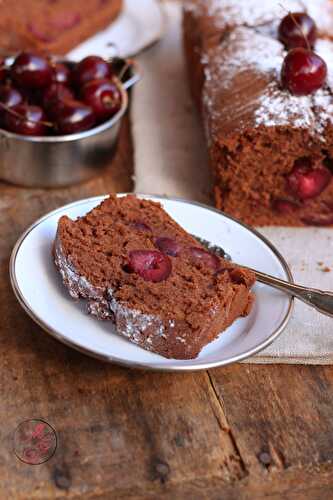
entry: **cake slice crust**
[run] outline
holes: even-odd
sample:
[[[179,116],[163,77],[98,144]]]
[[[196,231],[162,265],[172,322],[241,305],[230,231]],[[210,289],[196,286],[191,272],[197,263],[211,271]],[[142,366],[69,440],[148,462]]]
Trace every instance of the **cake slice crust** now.
[[[26,0],[18,2],[13,2],[9,0],[3,0],[0,5],[0,45],[1,53],[6,55],[23,50],[29,50],[61,55],[66,53],[88,38],[107,27],[115,20],[122,10],[123,6],[123,0],[87,0],[83,2],[76,0],[69,2],[65,0],[48,1],[42,0]]]

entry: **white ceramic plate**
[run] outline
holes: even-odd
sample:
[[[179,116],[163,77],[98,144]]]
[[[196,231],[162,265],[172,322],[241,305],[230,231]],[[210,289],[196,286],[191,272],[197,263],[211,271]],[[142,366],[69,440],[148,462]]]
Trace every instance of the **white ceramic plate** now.
[[[13,289],[23,308],[44,330],[64,343],[82,352],[103,360],[138,368],[175,371],[204,369],[224,365],[247,358],[265,348],[282,332],[290,317],[293,302],[287,295],[260,284],[255,285],[256,300],[253,310],[248,317],[238,320],[216,340],[205,347],[196,359],[183,361],[164,358],[156,354],[146,351],[118,335],[109,321],[100,322],[85,313],[84,302],[74,302],[63,285],[52,259],[51,250],[59,218],[65,214],[74,219],[83,215],[101,202],[104,197],[95,197],[70,204],[51,212],[32,225],[20,238],[13,251],[10,264],[10,272]],[[292,281],[292,277],[287,265],[281,256],[268,241],[251,229],[216,210],[205,206],[177,199],[168,199],[155,196],[139,195],[146,198],[160,201],[168,213],[189,232],[220,246],[231,255],[235,262],[251,267],[280,278]]]
[[[163,7],[158,0],[125,0],[123,10],[119,17],[106,29],[98,33],[78,46],[67,55],[71,60],[79,60],[88,55],[97,54],[106,57],[118,56],[123,57],[130,57],[135,55],[147,48],[162,38],[165,28],[165,16]]]

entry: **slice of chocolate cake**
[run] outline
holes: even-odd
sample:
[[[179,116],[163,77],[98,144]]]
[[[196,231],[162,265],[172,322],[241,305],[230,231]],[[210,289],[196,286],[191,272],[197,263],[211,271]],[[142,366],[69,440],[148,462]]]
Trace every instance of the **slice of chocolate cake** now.
[[[210,159],[215,181],[215,197],[217,207],[252,225],[278,225],[282,226],[333,225],[333,2],[329,0],[287,0],[283,2],[276,0],[187,0],[185,4],[184,23],[184,38],[191,88],[204,122]],[[294,95],[282,83],[281,72],[288,50],[279,39],[278,30],[281,21],[289,11],[305,13],[313,18],[317,28],[314,50],[327,64],[327,78],[322,88],[307,95]]]
[[[22,50],[35,51],[51,54],[65,54],[82,42],[96,33],[108,27],[111,23],[121,13],[123,6],[123,0],[76,0],[23,0],[15,2],[8,0],[2,0],[0,4],[0,52],[5,55],[14,54]]]
[[[248,315],[254,297],[250,289],[255,280],[254,274],[210,253],[176,223],[159,204],[130,195],[125,197],[111,196],[85,216],[74,221],[65,216],[60,219],[54,247],[55,263],[71,296],[76,299],[82,298],[87,300],[89,313],[100,319],[110,320],[115,323],[118,333],[144,348],[169,358],[188,359],[196,357],[204,346],[213,340],[239,317]]]

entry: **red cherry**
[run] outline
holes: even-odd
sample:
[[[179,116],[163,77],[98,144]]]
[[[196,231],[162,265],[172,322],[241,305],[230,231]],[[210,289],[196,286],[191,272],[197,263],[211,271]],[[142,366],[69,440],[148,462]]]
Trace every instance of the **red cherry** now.
[[[92,80],[85,84],[81,92],[81,97],[85,103],[92,107],[99,121],[106,120],[118,112],[121,107],[121,94],[116,84],[110,80],[103,79],[101,80]]]
[[[273,201],[272,206],[273,210],[280,213],[281,214],[286,215],[291,214],[298,210],[300,207],[299,205],[291,201],[283,199],[277,199]]]
[[[283,18],[279,26],[278,35],[280,41],[289,49],[298,47],[309,48],[309,46],[313,47],[317,38],[317,28],[314,20],[310,16],[305,13],[290,13]]]
[[[91,107],[79,101],[73,100],[67,100],[65,101],[58,101],[56,108],[52,111],[52,115],[56,123],[57,128],[60,134],[71,134],[87,130],[95,126],[96,118]]]
[[[140,231],[147,232],[151,232],[151,228],[145,223],[141,221],[136,221],[132,223],[132,226],[136,229]]]
[[[71,71],[68,65],[67,65],[63,63],[56,63],[52,65],[53,74],[52,75],[52,81],[58,83],[64,84],[65,85],[69,85],[71,82]]]
[[[289,51],[284,60],[281,73],[282,84],[284,88],[288,89],[292,94],[297,96],[308,95],[318,90],[324,86],[327,76],[327,65],[323,59],[312,51],[302,48],[296,48]]]
[[[0,121],[3,125],[5,118],[6,113],[7,115],[7,109],[15,107],[23,102],[23,97],[21,93],[17,90],[9,85],[0,85]]]
[[[175,240],[168,237],[160,237],[155,240],[155,244],[158,249],[165,254],[171,256],[175,257],[178,256],[181,250],[181,245],[176,241]]]
[[[0,102],[8,108],[14,107],[23,102],[23,97],[21,93],[16,89],[15,88],[10,86],[11,85],[0,85]]]
[[[83,85],[92,80],[110,78],[111,76],[111,66],[102,58],[98,56],[88,56],[78,63],[74,71],[73,77],[75,82],[79,87],[83,87]]]
[[[17,56],[11,68],[11,76],[16,84],[24,88],[34,89],[43,88],[49,85],[52,80],[52,69],[48,60],[43,56],[27,52],[23,52]]]
[[[220,265],[220,259],[215,255],[201,248],[197,247],[190,247],[189,250],[193,259],[198,263],[203,265],[204,267],[208,267],[213,270],[216,271],[219,269]]]
[[[303,200],[310,199],[318,196],[321,194],[331,181],[332,175],[330,171],[325,167],[321,166],[318,168],[312,168],[310,160],[302,159],[295,163],[295,165],[292,171],[287,177],[287,185],[289,190],[298,197]]]
[[[172,270],[172,265],[170,259],[164,254],[158,251],[142,250],[135,250],[130,252],[129,257],[129,269],[142,277],[145,281],[158,282],[165,280],[168,278]]]
[[[64,85],[60,83],[53,83],[48,87],[47,87],[43,93],[42,99],[43,107],[50,112],[52,116],[53,112],[52,108],[57,105],[58,101],[70,100],[74,100],[74,94],[69,88]]]
[[[13,108],[13,113],[7,111],[5,118],[5,128],[10,131],[17,134],[33,136],[40,136],[45,135],[47,127],[44,123],[46,119],[43,109],[39,107],[23,103]]]

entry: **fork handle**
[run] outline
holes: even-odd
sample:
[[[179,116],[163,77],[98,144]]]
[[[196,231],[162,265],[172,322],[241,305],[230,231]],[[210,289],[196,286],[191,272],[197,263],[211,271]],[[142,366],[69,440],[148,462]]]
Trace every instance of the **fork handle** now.
[[[258,271],[253,270],[256,275],[257,280],[262,283],[273,287],[299,299],[308,305],[314,308],[318,311],[328,316],[333,317],[333,293],[328,291],[323,291],[298,285],[279,279]]]

